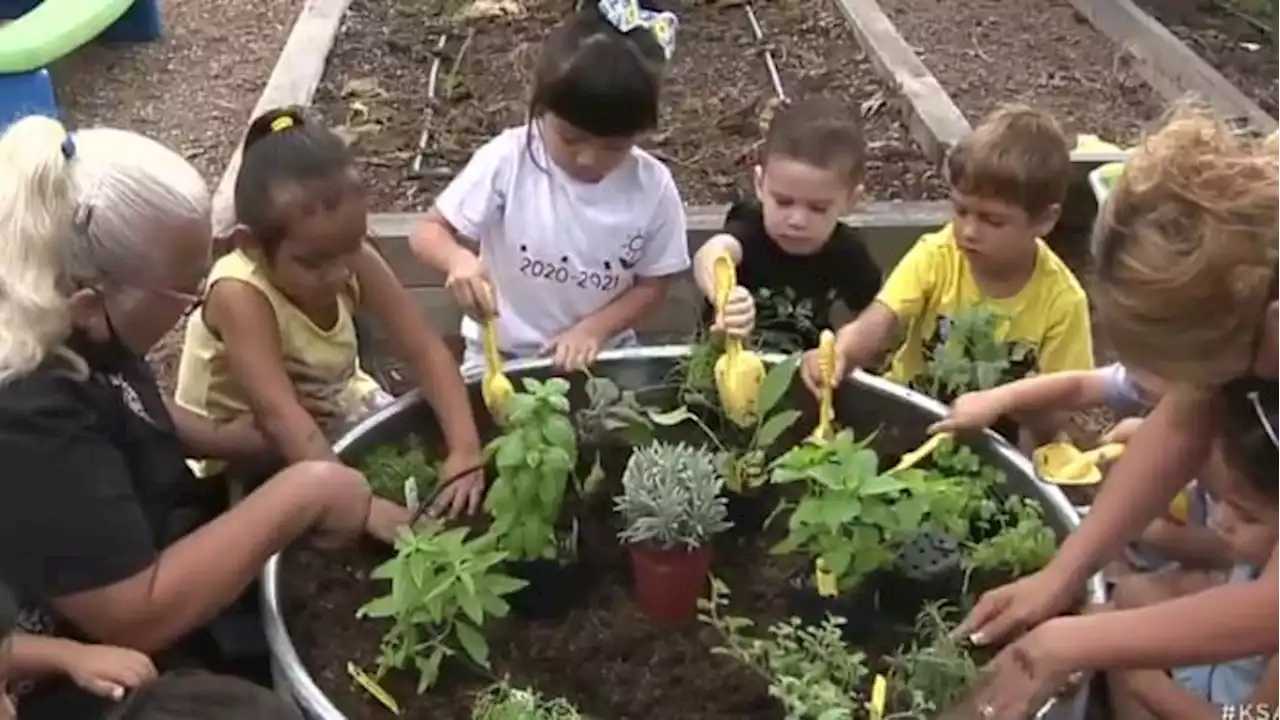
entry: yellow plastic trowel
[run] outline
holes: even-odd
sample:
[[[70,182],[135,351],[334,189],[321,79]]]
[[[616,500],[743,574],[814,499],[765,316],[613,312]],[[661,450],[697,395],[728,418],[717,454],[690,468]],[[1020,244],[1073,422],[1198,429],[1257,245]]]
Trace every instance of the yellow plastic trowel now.
[[[761,386],[765,376],[764,364],[760,357],[746,348],[742,338],[730,336],[725,338],[725,352],[716,362],[714,369],[717,390],[725,415],[739,427],[752,427],[758,421],[758,403]],[[714,259],[713,272],[717,324],[723,324],[724,312],[731,292],[736,285],[736,268],[732,259],[728,254],[721,254]]]
[[[1118,443],[1104,445],[1089,451],[1081,451],[1069,442],[1055,442],[1037,448],[1033,454],[1033,463],[1040,476],[1047,482],[1058,485],[1075,486],[1092,485],[1101,481],[1102,474],[1099,464],[1117,458],[1124,453],[1125,445]]]
[[[899,461],[889,472],[894,473],[911,468],[930,455],[946,440],[954,435],[949,432],[935,433],[921,445],[913,451],[904,454]]]
[[[835,335],[830,329],[821,331],[818,347],[818,357],[820,381],[818,417],[818,422],[810,438],[811,442],[824,443],[830,440],[834,433],[834,414],[833,395],[836,382],[835,373]]]
[[[497,341],[496,320],[494,314],[483,319],[483,343],[485,366],[481,387],[482,397],[486,407],[496,422],[501,426],[505,421],[505,410],[508,402],[515,392],[514,383],[502,372],[502,364]],[[489,304],[493,307],[493,298],[491,290],[486,286],[484,291],[488,294]]]

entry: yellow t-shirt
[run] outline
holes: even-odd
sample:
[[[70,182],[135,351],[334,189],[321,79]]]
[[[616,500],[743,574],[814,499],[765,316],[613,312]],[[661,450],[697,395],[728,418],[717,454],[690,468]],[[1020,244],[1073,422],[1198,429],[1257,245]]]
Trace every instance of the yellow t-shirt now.
[[[317,418],[321,423],[353,421],[371,410],[384,396],[380,387],[359,365],[357,340],[353,315],[358,301],[359,288],[353,277],[349,291],[340,297],[337,321],[329,328],[321,328],[273,286],[249,256],[240,250],[224,255],[215,263],[208,281],[208,288],[225,279],[243,282],[255,287],[269,303],[275,316],[284,367],[299,397],[333,409],[330,414]],[[176,400],[180,406],[219,421],[229,421],[252,411],[245,390],[230,376],[224,343],[206,326],[201,313],[197,311],[188,321],[178,373]],[[209,476],[221,470],[222,463],[204,462],[200,464],[200,475]]]
[[[1013,297],[987,298],[974,279],[967,260],[955,244],[950,223],[938,231],[922,236],[893,270],[877,299],[893,311],[906,331],[904,342],[895,354],[887,377],[905,385],[923,371],[928,353],[944,339],[948,316],[982,303],[1008,318],[1000,342],[1025,342],[1032,350],[1030,367],[1040,373],[1093,368],[1093,351],[1086,294],[1069,268],[1038,238],[1035,268],[1025,285]]]

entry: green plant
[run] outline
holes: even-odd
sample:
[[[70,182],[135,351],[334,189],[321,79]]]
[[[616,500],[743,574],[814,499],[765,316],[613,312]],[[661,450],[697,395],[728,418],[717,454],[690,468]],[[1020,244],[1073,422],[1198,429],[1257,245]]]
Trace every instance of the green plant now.
[[[623,517],[624,527],[618,535],[624,542],[633,544],[646,543],[662,549],[698,549],[713,535],[732,526],[726,519],[726,500],[719,494],[723,482],[717,472],[713,455],[707,450],[682,443],[674,444],[656,442],[635,451],[630,458],[622,478],[623,493],[615,500],[615,508]]]
[[[417,499],[423,497],[438,481],[438,465],[429,459],[420,442],[414,437],[401,446],[389,445],[379,446],[360,459],[356,466],[365,476],[374,494],[390,501],[412,507],[417,505]]]
[[[1025,366],[1031,357],[1032,347],[1024,342],[1003,342],[997,339],[1009,319],[988,306],[979,304],[956,313],[944,321],[948,329],[941,343],[933,347],[927,358],[923,372],[911,383],[915,388],[933,397],[947,401],[966,392],[989,389],[1025,373]]]
[[[714,370],[715,363],[724,352],[725,348],[723,334],[711,332],[708,328],[699,328],[688,341],[690,351],[688,356],[677,361],[673,366],[666,379],[677,387],[677,397],[679,402],[688,406],[719,411]]]
[[[1016,576],[1039,569],[1049,562],[1057,550],[1056,534],[1044,523],[1044,508],[1038,501],[1014,495],[1004,499],[994,520],[1000,528],[998,532],[987,539],[970,544],[965,558],[967,586],[967,576],[978,570],[1001,570],[1009,572]]]
[[[536,692],[527,689],[514,687],[504,681],[490,686],[479,694],[472,708],[471,720],[581,720],[582,716],[568,701],[561,698],[548,699]]]
[[[507,406],[507,424],[504,433],[487,446],[486,455],[495,458],[496,477],[485,499],[485,508],[493,520],[490,529],[497,539],[498,548],[510,554],[513,559],[555,559],[559,553],[556,537],[556,526],[567,486],[577,461],[577,441],[572,424],[568,418],[570,407],[566,394],[570,384],[560,377],[542,381],[526,377],[522,382],[523,391],[511,396]]]
[[[931,455],[925,481],[930,489],[930,512],[944,527],[939,528],[958,540],[967,539],[972,523],[985,528],[1000,510],[994,493],[1004,480],[1004,473],[986,463],[967,446],[952,439],[945,439]]]
[[[918,616],[916,624],[916,640],[893,655],[889,661],[888,683],[891,697],[891,711],[886,713],[885,720],[934,720],[959,700],[978,674],[979,666],[970,653],[966,639],[954,637],[956,609],[942,602],[926,605]]]
[[[942,499],[964,497],[968,492],[959,484],[917,469],[891,473],[880,471],[878,455],[868,446],[870,439],[856,440],[850,430],[843,430],[827,443],[820,445],[807,443],[795,447],[772,463],[771,481],[778,484],[800,483],[805,488],[788,519],[788,535],[772,549],[776,553],[801,552],[824,561],[843,590],[853,588],[867,576],[895,561],[902,546],[927,529],[953,534],[959,525],[956,518],[947,514],[945,510],[961,502],[943,503]],[[790,508],[784,501],[775,515]]]
[[[843,618],[829,617],[819,626],[802,626],[797,618],[773,624],[765,637],[753,637],[748,634],[755,624],[750,619],[725,615],[729,600],[729,590],[720,579],[713,578],[709,598],[700,600],[700,620],[715,629],[721,636],[723,644],[714,648],[712,652],[734,658],[751,668],[768,682],[770,695],[783,704],[786,720],[848,720],[859,716],[865,707],[863,683],[868,675],[865,655],[849,648],[842,635]]]
[[[588,402],[587,406],[574,411],[574,421],[579,437],[584,444],[599,445],[610,437],[618,437],[629,445],[638,446],[653,440],[653,425],[647,417],[647,408],[639,402],[634,391],[621,389],[612,379],[590,375],[584,384]]]
[[[800,362],[800,355],[793,355],[769,369],[761,385],[758,403],[758,420],[743,448],[730,448],[694,413],[685,405],[666,412],[651,411],[648,417],[656,426],[673,427],[689,421],[695,423],[718,448],[717,463],[724,478],[726,487],[732,492],[741,493],[757,488],[768,481],[765,459],[770,448],[803,414],[798,410],[777,408],[779,403],[792,384]]]
[[[488,618],[506,616],[509,607],[502,597],[525,586],[526,582],[499,573],[496,568],[508,555],[493,548],[490,536],[468,539],[465,527],[444,531],[433,525],[421,533],[403,529],[395,541],[395,556],[373,570],[371,577],[391,584],[388,592],[359,608],[358,618],[390,619],[392,623],[382,638],[377,675],[380,679],[390,668],[405,669],[412,663],[419,673],[418,692],[423,693],[437,681],[443,660],[460,655],[486,669],[489,665],[489,647],[481,630]]]

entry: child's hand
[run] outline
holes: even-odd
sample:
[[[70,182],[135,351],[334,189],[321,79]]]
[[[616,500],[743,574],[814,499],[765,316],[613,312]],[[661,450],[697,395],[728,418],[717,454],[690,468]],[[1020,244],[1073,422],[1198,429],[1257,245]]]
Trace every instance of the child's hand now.
[[[801,368],[801,377],[805,384],[815,395],[819,394],[822,388],[822,376],[817,348],[805,352],[802,357]],[[837,344],[834,361],[834,371],[832,376],[837,385],[844,379],[848,371],[846,367],[847,361],[841,348]]]
[[[432,518],[444,516],[455,518],[462,514],[473,514],[478,510],[485,488],[485,477],[482,468],[451,481],[439,494],[428,513]],[[468,452],[451,452],[442,464],[440,471],[441,478],[449,478],[469,468],[483,465],[480,453],[475,451]]]
[[[947,417],[933,424],[927,431],[931,435],[936,433],[978,430],[987,428],[994,424],[1005,412],[998,395],[990,391],[980,391],[962,394],[953,402],[950,413]]]
[[[105,645],[81,645],[66,658],[64,672],[81,688],[91,693],[118,701],[123,698],[127,690],[136,688],[157,678],[157,671],[149,656],[132,649]]]
[[[593,363],[599,353],[602,341],[592,330],[579,323],[554,339],[543,348],[541,355],[551,355],[554,366],[565,371],[573,371],[585,369]]]
[[[496,315],[495,302],[489,288],[488,274],[479,257],[468,251],[460,249],[449,269],[444,286],[451,291],[463,310],[474,317],[483,318]]]
[[[750,334],[754,326],[755,312],[754,300],[750,292],[742,286],[736,286],[731,291],[723,311],[723,323],[719,323],[714,326],[713,330],[724,332],[731,336],[738,337],[745,337]]]
[[[1102,436],[1102,444],[1122,443],[1127,443],[1136,433],[1144,420],[1139,417],[1124,418]]]

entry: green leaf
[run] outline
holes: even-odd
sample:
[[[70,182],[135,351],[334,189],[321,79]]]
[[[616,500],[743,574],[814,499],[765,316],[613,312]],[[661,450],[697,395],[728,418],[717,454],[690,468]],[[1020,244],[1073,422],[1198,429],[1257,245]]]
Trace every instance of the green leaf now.
[[[622,395],[618,385],[608,378],[592,376],[585,383],[585,391],[591,404],[596,407],[613,404],[621,399]]]
[[[370,601],[358,609],[356,614],[357,618],[379,619],[384,618],[393,617],[399,613],[400,609],[392,595],[389,594]]]
[[[754,445],[763,449],[769,447],[777,440],[779,436],[789,428],[801,417],[802,413],[797,410],[783,410],[769,417],[761,426],[756,436]]]
[[[546,381],[545,388],[548,392],[561,396],[565,395],[568,391],[570,387],[570,383],[566,379],[559,377],[552,377]]]
[[[506,595],[521,589],[529,585],[527,580],[506,575],[491,575],[485,578],[484,583],[486,589],[495,594],[501,596]]]
[[[447,652],[442,648],[436,646],[427,655],[416,655],[415,664],[419,672],[418,694],[423,694],[433,686],[439,680],[440,667]]]
[[[872,496],[891,494],[900,492],[906,488],[906,484],[900,479],[891,474],[876,475],[865,480],[860,487],[860,491],[863,495]]]
[[[483,635],[474,627],[462,621],[455,621],[454,626],[455,635],[466,654],[477,664],[485,668],[489,668],[489,647]]]
[[[559,448],[567,448],[576,446],[576,437],[572,425],[565,417],[554,416],[547,419],[541,430],[542,436],[549,444]]]
[[[502,437],[496,455],[496,460],[499,470],[521,467],[525,462],[526,451],[521,435],[517,433],[512,433]]]
[[[767,416],[791,386],[799,364],[801,356],[796,354],[773,366],[766,375],[762,383],[758,401],[758,412],[761,417]]]

